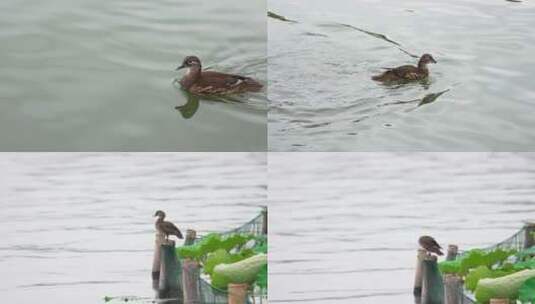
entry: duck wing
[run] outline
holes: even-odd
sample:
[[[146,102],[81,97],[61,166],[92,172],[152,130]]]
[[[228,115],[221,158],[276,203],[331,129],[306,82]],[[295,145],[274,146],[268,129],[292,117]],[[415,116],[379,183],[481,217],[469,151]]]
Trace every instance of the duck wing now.
[[[165,233],[169,235],[175,235],[180,239],[184,238],[181,232],[173,223],[166,221],[165,221],[160,224],[160,229]]]
[[[251,92],[259,91],[262,87],[262,85],[250,77],[246,77],[238,75],[221,73],[212,71],[203,71],[200,78],[195,85],[200,89],[204,88],[204,92],[212,94],[225,93],[232,93],[244,91],[253,91]]]
[[[391,71],[397,76],[401,78],[408,79],[415,79],[419,78],[419,71],[417,67],[410,65],[405,65],[403,66],[397,67],[390,70]]]

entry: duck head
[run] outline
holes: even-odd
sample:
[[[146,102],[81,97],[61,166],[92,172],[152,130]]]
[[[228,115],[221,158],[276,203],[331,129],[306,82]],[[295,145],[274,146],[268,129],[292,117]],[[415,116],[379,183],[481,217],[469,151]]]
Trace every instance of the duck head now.
[[[160,210],[157,210],[155,214],[154,213],[154,217],[157,217],[163,220],[164,219],[166,215],[164,214],[166,213]]]
[[[182,63],[176,70],[179,70],[185,68],[195,68],[200,69],[201,67],[201,62],[199,58],[195,56],[189,56],[185,57]]]
[[[436,60],[429,54],[423,54],[420,59],[418,65],[420,66],[424,66],[430,63],[436,63]]]

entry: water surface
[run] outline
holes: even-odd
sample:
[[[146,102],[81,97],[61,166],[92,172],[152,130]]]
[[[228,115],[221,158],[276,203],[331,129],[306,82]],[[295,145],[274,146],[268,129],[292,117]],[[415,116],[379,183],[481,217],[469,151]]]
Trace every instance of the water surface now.
[[[256,216],[266,201],[266,181],[265,154],[233,154],[213,153],[167,154],[24,154],[2,154],[0,165],[2,175],[0,212],[0,297],[3,303],[21,303],[86,304],[103,303],[104,296],[122,296],[153,297],[151,273],[154,237],[153,215],[156,209],[165,210],[169,218],[182,230],[195,229],[201,234],[213,231],[225,231],[239,226]]]
[[[451,154],[321,153],[309,153],[295,157],[294,153],[270,154],[269,190],[270,224],[270,303],[338,303],[357,304],[414,303],[412,293],[418,236],[426,234],[434,236],[442,245],[456,244],[462,249],[492,245],[509,237],[521,228],[524,220],[535,220],[535,155],[456,153]]]
[[[532,83],[535,73],[535,6],[532,1],[512,2],[501,0],[458,0],[420,1],[372,0],[360,1],[344,0],[322,1],[271,0],[269,10],[298,22],[286,22],[269,17],[268,26],[269,81],[270,85],[269,142],[270,150],[279,151],[299,150],[304,151],[381,151],[388,150],[465,151],[532,151],[535,146],[535,122],[532,118],[535,108],[535,89]],[[372,76],[382,72],[382,67],[393,67],[418,62],[411,55],[419,56],[430,52],[439,63],[430,66],[431,76],[428,82],[396,86],[385,86],[370,80]]]
[[[223,72],[245,74],[266,83],[266,30],[265,1],[164,0],[145,2],[129,0],[105,1],[74,0],[30,1],[6,0],[0,3],[0,150],[9,151],[31,150],[60,151],[260,151],[266,150],[266,103],[265,92],[235,97],[238,101],[195,100],[184,94],[172,81],[182,73],[173,71],[187,54],[200,56],[204,67]]]

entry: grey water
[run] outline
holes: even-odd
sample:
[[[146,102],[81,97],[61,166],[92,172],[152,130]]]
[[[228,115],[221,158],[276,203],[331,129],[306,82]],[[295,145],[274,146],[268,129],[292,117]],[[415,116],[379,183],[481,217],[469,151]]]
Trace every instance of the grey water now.
[[[2,303],[76,303],[85,304],[104,303],[104,297],[132,296],[151,299],[154,295],[152,288],[151,271],[154,242],[154,213],[158,208],[166,211],[168,219],[174,222],[181,230],[196,229],[200,235],[215,231],[225,231],[238,227],[258,215],[260,207],[266,204],[266,154],[231,153],[137,154],[96,154],[92,153],[72,154],[18,154],[3,154],[0,158],[1,183],[0,189],[0,298]]]
[[[372,0],[360,1],[344,0],[322,1],[271,0],[268,4],[268,10],[297,22],[287,22],[274,18],[268,19],[269,93],[269,148],[273,151],[532,151],[535,146],[535,121],[532,117],[535,110],[535,88],[532,80],[535,76],[535,6],[534,1],[476,0],[420,1]],[[438,63],[430,66],[430,78],[427,82],[393,86],[386,86],[371,80],[372,76],[382,72],[382,67],[393,67],[418,62],[411,55],[418,56],[430,52]]]
[[[451,153],[412,153],[408,154],[374,153],[307,153],[296,157],[291,153],[271,153],[269,159],[270,259],[270,303],[346,303],[351,304],[414,303],[412,294],[418,237],[425,234],[433,235],[444,248],[449,244],[457,244],[461,250],[492,245],[505,239],[517,232],[526,220],[535,221],[535,154]]]
[[[156,1],[144,2],[129,0],[105,1],[74,0],[30,1],[4,0],[0,5],[0,151],[266,151],[266,119],[267,105],[265,92],[243,95],[221,100],[210,100],[185,94],[173,81],[184,73],[174,71],[186,55],[198,55],[207,69],[253,77],[266,85],[266,32],[265,1],[200,0]]]

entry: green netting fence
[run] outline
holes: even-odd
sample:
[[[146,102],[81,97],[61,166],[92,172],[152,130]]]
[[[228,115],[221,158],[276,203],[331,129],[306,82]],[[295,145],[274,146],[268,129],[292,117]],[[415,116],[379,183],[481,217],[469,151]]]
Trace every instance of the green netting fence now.
[[[267,222],[264,221],[267,219],[267,209],[265,207],[257,216],[246,223],[236,228],[220,233],[223,235],[230,235],[239,233],[250,234],[257,236],[263,236],[267,231]],[[201,304],[228,304],[228,291],[213,287],[207,279],[201,276],[198,283],[201,300]],[[257,303],[267,303],[267,291],[263,290],[257,290],[256,292],[250,291],[247,301],[248,304]],[[179,261],[179,286],[182,286],[182,272],[181,264]],[[195,242],[200,241],[204,236],[198,236]]]

